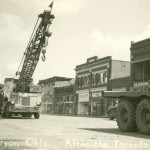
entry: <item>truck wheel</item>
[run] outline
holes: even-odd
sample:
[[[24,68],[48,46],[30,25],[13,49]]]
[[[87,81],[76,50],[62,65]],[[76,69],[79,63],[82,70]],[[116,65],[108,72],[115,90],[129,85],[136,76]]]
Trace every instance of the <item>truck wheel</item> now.
[[[126,100],[122,100],[117,107],[117,114],[116,112],[117,124],[118,126],[121,131],[128,132],[135,131],[136,127],[135,114],[135,107],[130,101]]]
[[[150,101],[149,99],[145,99],[141,101],[138,105],[136,113],[136,118],[137,126],[140,132],[144,134],[148,134],[149,136],[150,132]]]
[[[110,110],[108,113],[108,117],[110,120],[114,120],[115,118],[113,111],[114,110]]]
[[[40,117],[40,113],[35,113],[34,116],[35,119],[39,119]]]

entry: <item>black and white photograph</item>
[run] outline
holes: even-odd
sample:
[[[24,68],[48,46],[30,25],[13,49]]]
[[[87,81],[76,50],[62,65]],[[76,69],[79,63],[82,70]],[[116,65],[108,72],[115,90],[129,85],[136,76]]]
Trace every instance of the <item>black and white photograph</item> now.
[[[150,150],[150,0],[0,0],[0,150]]]

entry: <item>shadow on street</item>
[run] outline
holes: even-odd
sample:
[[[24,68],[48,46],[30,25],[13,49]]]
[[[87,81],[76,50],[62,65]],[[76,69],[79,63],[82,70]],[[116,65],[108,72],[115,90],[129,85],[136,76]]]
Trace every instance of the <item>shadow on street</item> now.
[[[150,139],[150,136],[141,134],[137,131],[138,132],[122,132],[117,128],[80,128],[78,129],[85,130],[98,132],[107,133],[118,135],[129,136],[133,137],[140,138]]]

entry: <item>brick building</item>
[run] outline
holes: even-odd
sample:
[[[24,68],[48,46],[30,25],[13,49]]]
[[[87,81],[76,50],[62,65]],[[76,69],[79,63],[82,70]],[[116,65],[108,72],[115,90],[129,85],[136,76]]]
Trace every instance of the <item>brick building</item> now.
[[[74,85],[75,79],[73,79],[69,81],[60,81],[55,83],[54,93],[55,97],[54,95],[55,102],[54,100],[55,104],[54,104],[55,106],[55,112],[53,113],[60,114],[73,114],[73,110],[74,108],[73,104],[74,94],[75,93],[74,89]]]
[[[75,69],[76,73],[76,90],[78,106],[78,114],[85,115],[105,115],[106,111],[110,104],[110,100],[107,100],[102,97],[102,91],[111,90],[109,84],[109,80],[126,77],[130,75],[130,63],[125,61],[113,60],[111,56],[105,57],[100,59],[96,56],[90,58],[88,58],[85,64],[77,65]]]
[[[54,109],[54,91],[55,83],[59,81],[68,81],[72,79],[72,78],[63,77],[55,76],[47,79],[41,80],[40,79],[39,83],[42,87],[42,95],[43,93],[42,100],[42,112],[45,113],[53,113]]]

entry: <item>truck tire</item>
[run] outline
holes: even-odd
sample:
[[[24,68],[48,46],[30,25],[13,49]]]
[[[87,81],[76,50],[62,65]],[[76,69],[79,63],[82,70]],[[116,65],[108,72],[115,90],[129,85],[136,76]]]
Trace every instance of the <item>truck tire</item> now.
[[[114,120],[115,118],[113,110],[109,110],[108,114],[108,118],[111,120]]]
[[[39,113],[35,113],[34,116],[35,119],[39,119],[40,117],[40,113],[38,112]]]
[[[135,108],[135,107],[130,101],[126,100],[120,100],[122,101],[118,103],[120,104],[117,106],[117,111],[116,116],[117,120],[117,124],[120,130],[124,132],[130,132],[135,131],[136,127],[136,123],[135,114],[136,116],[135,111],[136,113]]]
[[[137,126],[140,132],[144,134],[150,135],[150,99],[145,99],[141,101],[138,105],[136,113],[136,120]]]

